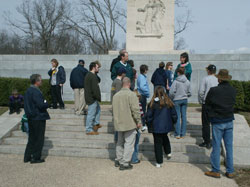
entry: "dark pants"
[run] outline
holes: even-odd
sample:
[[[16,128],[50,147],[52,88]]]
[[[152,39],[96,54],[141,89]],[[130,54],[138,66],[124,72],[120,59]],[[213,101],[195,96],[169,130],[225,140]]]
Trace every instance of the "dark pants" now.
[[[38,121],[32,120],[28,120],[29,132],[28,142],[26,148],[24,156],[24,160],[30,160],[31,158],[37,160],[41,159],[42,150],[44,143],[44,137],[45,133],[46,121],[44,120],[36,120]]]
[[[143,113],[144,114],[142,118],[141,117],[142,121],[142,125],[145,126],[146,125],[145,122],[145,117],[144,117],[146,112],[147,100],[146,96],[142,95],[141,94],[140,102],[142,107]]]
[[[23,104],[19,102],[10,102],[9,104],[9,108],[10,112],[17,112],[21,110],[19,109],[23,107]]]
[[[205,143],[208,144],[210,143],[210,123],[209,119],[208,112],[206,105],[203,104],[202,107],[202,136]]]
[[[155,157],[158,164],[162,164],[163,162],[163,150],[161,149],[164,149],[165,154],[170,154],[171,152],[171,147],[169,139],[167,133],[162,134],[154,133],[153,132],[154,142]]]
[[[60,107],[64,107],[64,102],[63,104],[61,92],[62,87],[58,85],[54,86],[51,86],[51,94],[52,98],[53,108],[57,108],[57,103],[59,103]]]

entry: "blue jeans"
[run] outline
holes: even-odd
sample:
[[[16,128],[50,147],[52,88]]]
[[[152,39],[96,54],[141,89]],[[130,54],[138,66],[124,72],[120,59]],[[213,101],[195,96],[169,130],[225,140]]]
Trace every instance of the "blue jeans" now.
[[[187,105],[187,99],[182,99],[184,100],[178,100],[174,101],[175,107],[178,117],[177,124],[176,122],[175,136],[179,136],[184,137],[186,134],[186,129],[187,121],[186,117]]]
[[[139,149],[139,141],[141,133],[137,130],[136,138],[134,148],[134,150],[131,161],[133,163],[135,163],[139,161],[138,157]]]
[[[221,143],[222,137],[224,142],[226,150],[226,172],[231,173],[235,172],[234,171],[233,164],[233,121],[224,123],[218,124],[212,124],[212,152],[210,156],[211,163],[213,172],[219,172],[220,170],[220,159],[221,147]]]
[[[88,133],[93,131],[93,126],[96,125],[100,124],[100,115],[101,111],[100,106],[98,102],[99,101],[95,101],[93,104],[89,105],[88,106],[88,111],[86,121],[86,132]]]
[[[147,99],[147,97],[143,95],[141,95],[141,97],[139,101],[141,104],[143,112],[143,116],[141,118],[143,127],[144,126],[146,125],[145,122],[145,117],[144,117],[146,113]]]

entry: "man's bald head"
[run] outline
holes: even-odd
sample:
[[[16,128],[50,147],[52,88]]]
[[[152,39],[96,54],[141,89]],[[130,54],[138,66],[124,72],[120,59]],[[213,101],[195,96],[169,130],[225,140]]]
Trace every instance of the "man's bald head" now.
[[[126,77],[124,77],[122,81],[122,84],[124,88],[130,88],[131,84],[130,78]]]

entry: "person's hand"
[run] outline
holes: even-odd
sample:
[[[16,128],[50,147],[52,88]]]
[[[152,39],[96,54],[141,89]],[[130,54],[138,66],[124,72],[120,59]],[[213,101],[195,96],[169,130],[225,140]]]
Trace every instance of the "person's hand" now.
[[[141,128],[142,126],[143,125],[139,123],[138,125],[137,123],[137,128]]]
[[[61,88],[63,85],[63,84],[59,84]]]
[[[167,86],[167,90],[170,90],[170,88],[171,87]]]

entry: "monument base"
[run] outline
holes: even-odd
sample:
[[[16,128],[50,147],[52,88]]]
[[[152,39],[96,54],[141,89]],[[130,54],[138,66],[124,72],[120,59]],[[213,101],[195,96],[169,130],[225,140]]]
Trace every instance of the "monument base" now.
[[[130,54],[134,55],[136,54],[141,55],[145,54],[150,55],[157,55],[172,54],[180,54],[184,52],[190,53],[189,52],[189,50],[169,50],[165,51],[128,51],[129,56]],[[109,55],[118,55],[119,53],[119,51],[109,51]]]

